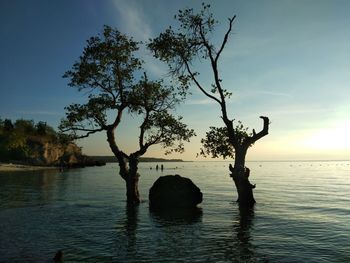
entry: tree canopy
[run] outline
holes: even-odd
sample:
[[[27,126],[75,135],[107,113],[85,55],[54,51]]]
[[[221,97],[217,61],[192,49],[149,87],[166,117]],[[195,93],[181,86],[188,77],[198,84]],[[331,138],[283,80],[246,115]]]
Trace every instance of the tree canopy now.
[[[140,43],[110,27],[105,26],[102,34],[89,39],[81,57],[64,76],[70,80],[69,85],[87,93],[89,98],[85,104],[73,104],[66,107],[66,118],[61,122],[60,129],[65,132],[69,132],[76,138],[82,138],[101,131],[109,132],[108,140],[113,153],[124,158],[129,158],[115,143],[114,132],[120,123],[125,110],[132,114],[142,116],[142,122],[139,128],[139,149],[132,154],[137,157],[143,155],[151,145],[160,144],[170,152],[175,151],[180,152],[184,150],[182,141],[187,141],[194,135],[194,131],[190,129],[181,121],[182,117],[175,117],[172,112],[177,104],[183,100],[184,96],[180,86],[177,88],[171,85],[165,85],[162,80],[151,81],[143,69],[143,61],[136,56]]]
[[[89,39],[82,55],[69,71],[65,72],[64,77],[70,80],[69,85],[88,94],[87,102],[80,104],[75,103],[66,107],[66,118],[61,121],[60,130],[69,133],[75,138],[83,138],[100,131],[106,132],[109,147],[118,160],[119,166],[119,173],[126,182],[127,186],[127,200],[129,204],[136,204],[140,202],[138,187],[138,179],[137,166],[140,157],[147,152],[150,146],[158,144],[165,148],[167,153],[184,151],[184,141],[188,141],[195,133],[182,122],[182,118],[174,115],[174,108],[185,98],[184,86],[165,85],[164,80],[149,80],[146,72],[143,68],[143,61],[136,56],[140,43],[137,42],[109,26],[105,26],[102,33]],[[141,118],[141,123],[138,129],[138,148],[133,152],[127,153],[121,149],[116,140],[119,135],[118,130],[125,111]]]
[[[209,155],[214,158],[224,157],[224,159],[229,158],[234,158],[235,149],[229,139],[229,135],[227,127],[217,127],[211,126],[206,134],[205,138],[201,138],[202,147],[199,154],[205,157]],[[240,139],[239,143],[242,144],[244,140],[246,140],[252,134],[248,134],[248,128],[243,126],[243,124],[239,121],[235,128],[236,137]]]

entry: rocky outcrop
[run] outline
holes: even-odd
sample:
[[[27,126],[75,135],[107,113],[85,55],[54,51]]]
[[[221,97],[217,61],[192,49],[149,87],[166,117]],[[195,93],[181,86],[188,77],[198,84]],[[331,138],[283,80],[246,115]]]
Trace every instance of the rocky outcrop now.
[[[79,167],[106,164],[102,161],[96,161],[89,157],[83,155],[80,147],[73,143],[72,138],[68,135],[56,132],[54,129],[42,121],[35,124],[33,121],[21,119],[17,120],[13,123],[8,118],[4,121],[0,120],[0,161],[10,163],[30,165],[41,166]]]
[[[29,158],[27,158],[26,162],[32,165],[49,166],[72,167],[99,166],[104,165],[104,162],[96,161],[82,154],[82,149],[73,143],[63,144],[54,143],[50,142],[42,142],[38,141],[31,141],[31,150]]]
[[[179,175],[169,175],[165,176],[162,176],[158,178],[150,189],[149,193],[149,197],[150,207],[153,209],[161,209],[184,208],[191,208],[195,207],[202,202],[202,194],[200,190],[190,179],[183,177]]]

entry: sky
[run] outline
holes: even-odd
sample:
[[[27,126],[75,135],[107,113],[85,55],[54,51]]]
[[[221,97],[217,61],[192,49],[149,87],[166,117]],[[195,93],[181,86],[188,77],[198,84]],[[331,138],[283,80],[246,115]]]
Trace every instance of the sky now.
[[[227,26],[228,18],[237,15],[229,42],[222,55],[219,67],[224,87],[234,94],[228,102],[228,111],[231,118],[242,121],[245,125],[258,131],[262,128],[261,114],[271,119],[269,135],[256,142],[249,150],[247,160],[341,160],[350,159],[350,75],[350,1],[344,0],[284,0],[246,1],[220,0],[205,2],[211,4],[213,14],[219,22],[213,36],[213,43],[220,43]],[[84,101],[85,96],[67,85],[67,80],[61,77],[69,69],[81,54],[87,39],[100,33],[104,25],[109,25],[139,41],[145,41],[156,36],[170,25],[176,26],[174,16],[178,10],[189,7],[198,10],[203,1],[191,0],[166,1],[156,0],[74,0],[47,1],[41,0],[1,0],[0,8],[0,118],[42,120],[56,128],[64,114],[64,107],[72,103]],[[206,160],[195,156],[199,151],[201,139],[210,126],[222,126],[219,107],[193,87],[191,96],[176,112],[184,117],[184,121],[197,132],[197,136],[185,145],[185,153],[166,156],[166,158],[181,158],[185,160]],[[137,144],[137,119],[128,117],[123,120],[122,129],[118,142],[126,152],[134,151]],[[106,140],[106,135],[102,133],[77,142],[87,155],[112,155]],[[153,59],[147,50],[142,49],[140,54],[146,62],[145,69],[154,79],[167,77],[167,66]],[[195,65],[197,70],[201,72],[201,81],[206,86],[210,86],[212,73],[203,61]],[[145,156],[163,157],[163,149],[153,146]]]

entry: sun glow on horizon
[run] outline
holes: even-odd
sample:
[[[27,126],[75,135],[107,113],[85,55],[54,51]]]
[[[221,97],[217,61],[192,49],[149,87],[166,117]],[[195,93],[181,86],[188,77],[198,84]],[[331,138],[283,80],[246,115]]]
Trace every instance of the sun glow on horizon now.
[[[318,150],[329,150],[333,151],[344,150],[350,150],[350,139],[348,135],[350,128],[350,120],[347,121],[337,124],[335,127],[325,128],[315,131],[304,138],[303,143],[304,147],[313,149]]]

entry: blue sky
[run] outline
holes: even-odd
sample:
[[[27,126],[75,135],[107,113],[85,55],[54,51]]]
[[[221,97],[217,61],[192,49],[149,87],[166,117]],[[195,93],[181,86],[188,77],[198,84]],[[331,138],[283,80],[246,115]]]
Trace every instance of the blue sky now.
[[[259,141],[251,148],[248,156],[248,160],[325,159],[350,159],[350,138],[347,134],[350,129],[350,30],[350,1],[295,0],[253,1],[222,1],[206,1],[211,4],[214,15],[220,21],[212,41],[220,41],[227,25],[227,18],[236,14],[237,18],[228,45],[223,54],[220,69],[225,87],[234,93],[229,103],[230,116],[257,130],[262,126],[260,115],[270,116],[271,121],[270,134]],[[83,96],[67,85],[67,81],[61,77],[80,55],[87,39],[100,32],[104,24],[115,27],[138,40],[146,41],[174,23],[173,17],[177,10],[187,7],[199,8],[202,1],[118,0],[104,1],[82,0],[38,1],[1,0],[0,5],[0,92],[0,118],[44,120],[56,128],[64,113],[64,107],[73,102],[83,101]],[[199,141],[210,125],[221,125],[219,108],[194,89],[193,94],[177,111],[191,127],[195,129],[198,135],[187,147],[185,154],[170,156],[194,161],[200,146]],[[126,118],[123,124],[123,130],[119,142],[126,151],[134,149],[137,141],[137,119]],[[103,133],[79,143],[87,154],[111,154]],[[165,65],[152,59],[145,49],[140,53],[147,62],[146,69],[154,77],[164,77],[167,69]],[[210,85],[210,72],[203,62],[195,65],[201,73],[203,84]],[[162,156],[162,150],[156,147],[149,151],[148,156]]]

